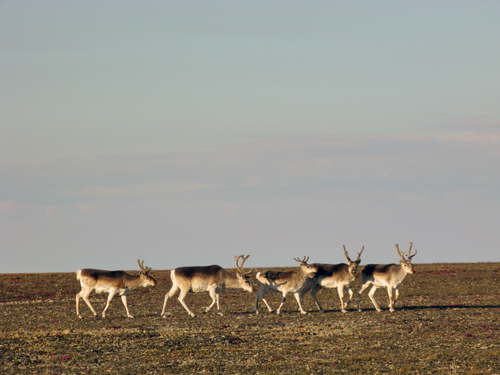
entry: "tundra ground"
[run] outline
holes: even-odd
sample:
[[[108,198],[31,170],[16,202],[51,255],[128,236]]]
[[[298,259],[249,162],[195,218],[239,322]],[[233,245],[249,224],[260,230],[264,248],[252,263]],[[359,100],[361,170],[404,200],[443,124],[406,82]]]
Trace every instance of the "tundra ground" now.
[[[356,312],[356,296],[345,314],[340,312],[337,290],[322,290],[317,295],[327,313],[317,312],[309,295],[304,296],[304,308],[311,313],[300,315],[294,296],[289,296],[281,317],[269,312],[260,301],[260,315],[254,315],[254,294],[240,291],[225,291],[221,297],[223,316],[217,316],[215,309],[205,315],[202,310],[211,302],[207,293],[187,295],[186,302],[197,316],[190,318],[175,297],[169,300],[166,319],[160,317],[164,296],[171,286],[168,271],[153,271],[151,275],[159,281],[157,288],[135,289],[128,297],[130,311],[135,319],[127,319],[120,297],[115,297],[105,318],[94,318],[83,300],[80,308],[83,318],[79,319],[75,312],[75,295],[81,290],[74,273],[32,274],[0,274],[0,374],[198,374],[202,373],[251,374],[430,374],[500,374],[500,263],[447,264],[416,264],[416,274],[407,276],[400,289],[400,299],[393,314],[387,310],[388,300],[386,290],[379,289],[375,295],[383,311],[377,314],[368,297],[368,290],[363,293],[361,305],[363,312]],[[98,312],[103,310],[107,296],[91,294],[91,302]],[[270,291],[266,297],[276,310],[281,297]],[[356,291],[360,283],[359,276],[354,285]]]

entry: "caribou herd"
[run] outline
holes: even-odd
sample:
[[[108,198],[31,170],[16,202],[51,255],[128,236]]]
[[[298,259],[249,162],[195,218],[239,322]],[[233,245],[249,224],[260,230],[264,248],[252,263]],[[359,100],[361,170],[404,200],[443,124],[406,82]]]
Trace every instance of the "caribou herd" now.
[[[322,288],[332,289],[337,288],[340,300],[341,312],[346,313],[346,308],[354,295],[350,285],[355,281],[364,246],[360,251],[355,261],[351,260],[344,246],[343,248],[347,263],[336,264],[308,263],[309,257],[301,259],[293,258],[300,264],[300,268],[286,272],[268,270],[259,272],[254,276],[260,287],[255,296],[255,314],[259,314],[258,303],[260,297],[270,312],[274,311],[265,298],[267,291],[273,291],[282,294],[281,304],[276,311],[279,316],[289,293],[293,294],[298,304],[300,313],[306,314],[301,302],[304,295],[309,293],[320,311],[324,312],[315,294]],[[171,270],[170,275],[173,287],[166,293],[161,316],[165,318],[168,299],[172,297],[180,290],[178,300],[190,316],[195,316],[186,304],[185,299],[188,292],[208,292],[213,301],[204,311],[208,312],[216,303],[218,315],[223,315],[219,303],[220,292],[226,289],[241,289],[251,293],[256,291],[249,279],[253,271],[245,271],[243,265],[250,255],[235,256],[235,271],[223,268],[217,265],[182,267]],[[123,271],[108,271],[96,269],[84,269],[76,271],[76,278],[80,282],[82,290],[76,295],[76,312],[80,319],[79,304],[81,297],[97,317],[97,313],[89,301],[89,295],[93,290],[97,293],[108,293],[107,303],[102,313],[104,317],[112,299],[116,294],[120,295],[128,317],[133,318],[128,309],[126,297],[129,291],[138,287],[156,286],[157,282],[149,273],[152,269],[144,266],[144,261],[137,260],[141,270],[139,275],[131,275]],[[408,273],[413,275],[414,269],[411,262],[417,251],[412,254],[412,242],[406,256],[399,249],[398,244],[394,245],[400,258],[399,264],[369,264],[364,266],[361,272],[362,283],[357,293],[357,310],[361,312],[360,304],[362,292],[372,284],[368,296],[378,312],[382,311],[374,298],[375,289],[382,287],[387,289],[389,297],[389,309],[392,313],[399,294],[399,287]],[[349,292],[349,299],[344,301],[344,290]],[[395,297],[393,300],[393,289],[395,289]]]

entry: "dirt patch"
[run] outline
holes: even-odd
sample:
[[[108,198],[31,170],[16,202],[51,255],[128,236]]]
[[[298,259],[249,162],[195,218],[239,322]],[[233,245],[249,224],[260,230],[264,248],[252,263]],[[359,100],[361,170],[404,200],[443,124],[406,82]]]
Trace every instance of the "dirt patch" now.
[[[309,295],[304,297],[304,308],[311,313],[304,315],[300,314],[294,298],[290,295],[280,317],[268,312],[262,303],[259,316],[253,315],[254,295],[246,292],[224,292],[220,301],[224,317],[216,316],[215,308],[207,315],[201,311],[211,302],[208,294],[189,294],[185,301],[197,316],[190,318],[175,297],[168,301],[167,318],[160,317],[164,296],[171,286],[167,271],[153,271],[152,276],[158,280],[158,287],[132,291],[128,297],[130,311],[136,318],[128,319],[120,299],[115,297],[105,318],[95,318],[83,301],[80,308],[83,319],[78,319],[75,310],[75,296],[80,289],[74,273],[42,274],[0,274],[0,373],[5,374],[197,374],[203,373],[260,374],[286,373],[301,374],[361,373],[366,374],[500,374],[500,263],[476,263],[472,264],[416,264],[416,274],[407,276],[400,289],[400,299],[393,314],[387,310],[388,300],[386,291],[381,289],[374,295],[384,311],[376,313],[365,290],[362,301],[363,313],[355,311],[356,301],[352,301],[346,314],[340,312],[337,291],[323,290],[317,294],[327,313],[317,312]],[[104,308],[107,296],[91,294],[91,302],[99,312]],[[270,291],[266,296],[273,307],[277,309],[281,296]],[[359,287],[360,280],[356,279],[355,288]]]

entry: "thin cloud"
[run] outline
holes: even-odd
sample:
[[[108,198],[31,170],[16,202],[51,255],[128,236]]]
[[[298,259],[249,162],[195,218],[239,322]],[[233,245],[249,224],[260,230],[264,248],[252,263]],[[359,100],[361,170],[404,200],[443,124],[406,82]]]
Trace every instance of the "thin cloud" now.
[[[473,133],[496,134],[500,133],[500,123],[497,119],[493,119],[485,115],[471,115],[457,118],[453,118],[443,117],[443,123],[439,125],[427,127],[426,130],[449,133]]]
[[[343,262],[341,245],[366,246],[363,262],[390,262],[395,260],[394,243],[414,242],[419,249],[419,262],[460,261],[496,261],[499,217],[500,166],[498,133],[467,133],[448,136],[430,135],[314,136],[272,137],[197,152],[102,155],[93,160],[78,161],[72,160],[29,168],[0,171],[2,199],[0,203],[0,247],[8,250],[7,267],[10,272],[54,270],[54,259],[65,259],[65,272],[80,267],[77,254],[85,253],[90,266],[106,268],[122,267],[116,256],[134,259],[139,248],[143,256],[159,264],[158,269],[213,262],[213,253],[223,266],[230,266],[234,253],[251,253],[256,266],[293,265],[293,256],[306,255],[319,262]],[[23,261],[43,248],[50,255],[34,263]]]
[[[18,203],[43,206],[74,204],[80,202],[111,199],[187,198],[194,194],[203,199],[260,199],[265,196],[278,199],[282,195],[306,195],[329,191],[351,190],[358,193],[371,194],[379,188],[397,193],[434,195],[453,191],[460,188],[480,188],[498,186],[500,178],[494,171],[500,170],[500,133],[479,133],[471,132],[446,136],[410,135],[382,136],[319,136],[271,138],[216,149],[197,152],[101,155],[97,160],[69,161],[28,169],[0,171],[8,182],[4,188],[4,202],[2,210],[13,209]]]
[[[0,212],[5,213],[9,213],[17,211],[17,208],[18,206],[16,202],[8,200],[0,200]]]

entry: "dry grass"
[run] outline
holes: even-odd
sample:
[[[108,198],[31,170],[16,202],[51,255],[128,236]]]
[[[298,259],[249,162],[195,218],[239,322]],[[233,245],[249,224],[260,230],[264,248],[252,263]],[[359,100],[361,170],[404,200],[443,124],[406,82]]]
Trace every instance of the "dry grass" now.
[[[0,372],[4,374],[183,374],[215,373],[250,374],[329,374],[334,373],[355,374],[500,374],[500,282],[500,263],[476,264],[424,264],[415,266],[418,272],[405,278],[395,313],[387,311],[387,293],[380,289],[375,295],[384,312],[375,312],[365,290],[362,303],[363,313],[355,312],[355,300],[345,314],[340,313],[337,291],[324,290],[317,294],[327,313],[316,312],[310,297],[305,296],[304,307],[310,314],[300,315],[293,297],[288,298],[282,317],[271,314],[263,307],[259,316],[253,314],[254,295],[244,292],[225,292],[221,301],[225,317],[218,317],[214,311],[204,315],[201,310],[211,302],[207,294],[188,295],[187,302],[198,317],[190,318],[175,298],[169,301],[168,316],[164,320],[160,316],[164,295],[171,285],[167,271],[152,271],[159,284],[155,289],[137,289],[129,295],[130,312],[137,318],[127,320],[120,298],[115,298],[105,319],[94,318],[85,304],[80,307],[84,319],[78,319],[75,312],[75,295],[80,289],[73,273],[45,274],[0,274]],[[91,301],[98,311],[103,309],[106,296],[92,294]],[[280,296],[271,292],[266,295],[274,307],[278,306]]]

